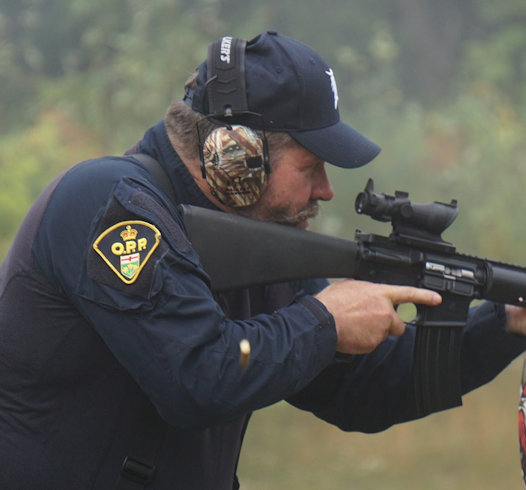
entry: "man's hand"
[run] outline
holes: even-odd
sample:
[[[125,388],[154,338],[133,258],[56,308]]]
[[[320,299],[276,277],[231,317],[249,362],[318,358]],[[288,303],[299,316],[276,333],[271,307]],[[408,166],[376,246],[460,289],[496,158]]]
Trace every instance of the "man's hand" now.
[[[372,351],[390,335],[401,336],[405,330],[405,323],[395,311],[395,306],[404,303],[424,304],[434,306],[440,304],[442,300],[438,293],[428,290],[411,287],[386,285],[353,280],[344,280],[332,284],[316,295],[317,299],[324,304],[334,317],[338,335],[337,352],[349,354],[364,354]],[[524,326],[526,331],[526,316]]]
[[[510,333],[518,335],[526,336],[526,308],[517,306],[510,305],[506,305],[505,309],[507,317],[507,320],[505,328]]]

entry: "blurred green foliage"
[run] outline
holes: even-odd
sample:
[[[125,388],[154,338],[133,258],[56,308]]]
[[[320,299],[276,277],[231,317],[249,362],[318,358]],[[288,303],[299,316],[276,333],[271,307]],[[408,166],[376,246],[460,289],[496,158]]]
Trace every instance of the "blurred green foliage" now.
[[[376,226],[362,221],[352,211],[354,197],[369,176],[375,177],[377,190],[392,193],[395,189],[408,190],[414,200],[459,200],[460,213],[456,223],[445,233],[463,250],[521,262],[523,232],[521,211],[526,203],[521,188],[524,160],[526,32],[522,27],[526,8],[519,0],[467,2],[420,0],[365,0],[325,2],[314,0],[300,4],[291,0],[252,5],[235,0],[93,0],[0,0],[0,170],[3,188],[1,213],[0,256],[32,199],[56,171],[85,158],[104,153],[120,153],[140,138],[146,128],[161,118],[171,99],[182,97],[182,84],[204,57],[207,43],[226,33],[248,38],[270,27],[314,46],[333,65],[338,81],[342,118],[380,143],[384,151],[376,161],[364,169],[343,173],[331,167],[338,198],[328,206],[316,229],[352,237],[354,228]],[[84,143],[70,143],[74,132]]]
[[[268,28],[304,41],[322,54],[337,74],[342,118],[378,142],[384,150],[374,163],[354,171],[329,168],[337,198],[324,206],[315,230],[352,238],[355,228],[372,231],[389,229],[353,212],[354,199],[369,177],[374,177],[377,191],[407,190],[415,201],[458,199],[460,217],[444,235],[463,252],[526,264],[522,248],[526,233],[522,218],[526,207],[525,179],[526,89],[526,4],[519,0],[481,1],[431,0],[337,0],[330,2],[315,0],[270,0],[259,3],[225,0],[0,0],[0,258],[4,255],[23,216],[39,192],[56,175],[78,161],[108,153],[119,154],[140,138],[146,128],[161,118],[171,99],[182,97],[184,80],[205,57],[207,43],[225,34],[249,38]],[[494,479],[473,477],[477,465],[448,462],[452,484],[444,477],[436,487],[410,483],[399,468],[415,472],[440,471],[441,465],[412,467],[419,453],[429,460],[437,454],[423,452],[425,435],[421,444],[413,434],[409,439],[418,449],[404,453],[407,460],[392,464],[375,453],[394,439],[358,439],[366,455],[350,454],[370,463],[343,467],[333,472],[358,475],[357,488],[495,488]],[[343,480],[324,485],[320,475],[302,478],[291,475],[273,485],[272,467],[263,464],[268,484],[256,483],[249,488],[350,488]],[[492,385],[482,391],[484,398],[472,411],[482,426],[498,411],[502,398]],[[480,456],[482,469],[507,464],[506,468],[518,468],[518,461],[493,462],[488,454]],[[320,428],[306,442],[300,439],[288,451],[301,453],[309,443],[316,446]],[[299,461],[306,462],[297,473],[318,465],[317,447]],[[289,415],[277,407],[269,412],[273,424],[287,423]],[[321,450],[330,452],[331,443],[350,451],[331,431]],[[258,479],[256,466],[245,459],[248,483]],[[423,432],[441,419],[418,422]],[[310,431],[310,423],[300,418],[298,431]],[[501,445],[500,439],[488,437],[481,443]],[[452,432],[458,433],[464,422],[452,422]],[[249,439],[250,454],[256,451],[257,441]],[[493,420],[494,435],[501,433],[498,420]],[[376,471],[383,478],[365,483]],[[392,437],[414,429],[395,429]],[[437,447],[448,452],[446,441]]]

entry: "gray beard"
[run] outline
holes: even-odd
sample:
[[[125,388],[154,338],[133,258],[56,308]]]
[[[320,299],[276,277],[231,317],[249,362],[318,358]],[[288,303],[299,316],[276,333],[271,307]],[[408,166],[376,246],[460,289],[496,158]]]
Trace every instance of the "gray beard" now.
[[[309,202],[305,208],[299,212],[291,216],[288,215],[288,208],[278,208],[266,209],[258,206],[258,204],[252,207],[246,208],[239,208],[236,213],[246,217],[293,226],[305,220],[313,218],[317,216],[319,212],[319,205],[317,201],[314,200]]]
[[[271,221],[282,224],[291,225],[296,225],[304,220],[313,218],[317,216],[319,212],[319,206],[317,201],[311,201],[303,210],[299,212],[292,216],[287,216],[279,213],[277,209],[275,215]]]

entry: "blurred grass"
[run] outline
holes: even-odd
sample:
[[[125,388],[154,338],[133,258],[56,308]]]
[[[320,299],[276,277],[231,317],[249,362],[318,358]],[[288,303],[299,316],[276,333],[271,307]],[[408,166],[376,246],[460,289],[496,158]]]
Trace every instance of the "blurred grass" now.
[[[315,418],[312,414],[300,411],[283,402],[255,413],[247,432],[238,471],[242,490],[300,489],[305,490],[375,490],[379,489],[400,490],[469,490],[522,489],[517,430],[517,409],[522,360],[518,359],[493,382],[464,397],[463,407],[432,415],[424,419],[400,425],[378,434],[345,433]]]

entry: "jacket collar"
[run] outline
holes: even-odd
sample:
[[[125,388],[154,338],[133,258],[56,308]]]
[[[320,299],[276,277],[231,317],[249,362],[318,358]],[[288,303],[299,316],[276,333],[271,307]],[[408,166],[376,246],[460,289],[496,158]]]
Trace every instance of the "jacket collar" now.
[[[199,188],[194,179],[178,155],[173,148],[167,134],[164,122],[161,120],[147,131],[138,145],[138,151],[145,153],[156,159],[164,169],[168,175],[175,192],[179,204],[190,204],[211,209],[218,209],[205,195]]]

